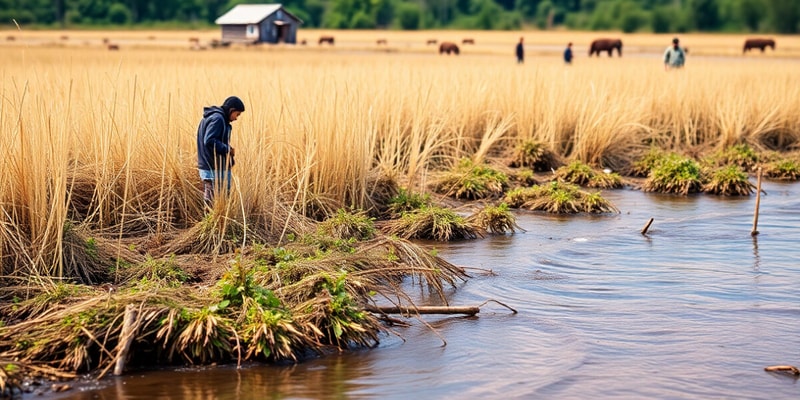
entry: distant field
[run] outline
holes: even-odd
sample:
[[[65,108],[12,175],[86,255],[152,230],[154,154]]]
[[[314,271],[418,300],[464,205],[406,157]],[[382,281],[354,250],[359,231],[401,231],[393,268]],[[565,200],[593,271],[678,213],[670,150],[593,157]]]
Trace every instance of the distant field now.
[[[425,45],[431,39],[461,43],[464,38],[475,38],[475,45],[469,45],[463,49],[466,54],[509,54],[520,37],[525,37],[525,43],[533,53],[543,54],[558,53],[569,42],[573,42],[575,50],[579,57],[586,54],[589,45],[593,39],[601,37],[622,38],[624,45],[624,53],[659,53],[670,44],[672,38],[678,36],[693,55],[730,56],[741,56],[744,40],[749,37],[773,37],[777,43],[776,52],[769,50],[764,54],[752,53],[747,57],[800,57],[800,35],[728,34],[623,34],[618,32],[520,31],[458,31],[454,30],[434,31],[352,31],[301,29],[298,34],[298,42],[305,39],[309,48],[317,46],[318,37],[329,34],[336,38],[336,48],[349,49],[406,52],[434,52],[436,46]],[[187,31],[21,31],[10,30],[0,31],[0,47],[7,46],[32,45],[68,47],[103,46],[103,39],[129,47],[155,47],[190,48],[189,38],[198,38],[203,45],[220,38],[220,30],[209,30]],[[377,39],[386,39],[387,45],[376,45]],[[9,41],[8,37],[14,37],[14,41]]]
[[[331,212],[340,206],[368,207],[376,175],[390,175],[411,188],[425,191],[428,177],[468,156],[478,161],[501,157],[523,139],[541,140],[562,156],[619,171],[652,146],[699,156],[743,141],[760,150],[796,151],[800,140],[800,90],[798,83],[800,37],[778,37],[776,53],[739,55],[744,35],[680,35],[691,50],[685,70],[665,72],[658,57],[673,36],[558,32],[524,32],[530,51],[525,65],[516,65],[512,53],[520,32],[341,32],[302,30],[300,36],[314,43],[322,33],[336,36],[336,45],[234,47],[222,50],[190,51],[189,37],[197,37],[204,43],[218,36],[218,32],[8,32],[2,32],[0,129],[6,138],[0,145],[0,212],[0,258],[23,257],[42,275],[56,275],[65,220],[99,235],[134,237],[172,231],[203,218],[195,161],[195,133],[203,106],[217,104],[233,93],[243,98],[248,109],[234,126],[233,145],[237,150],[234,197],[239,217],[279,230],[284,228],[276,210],[289,207],[302,212]],[[599,36],[621,36],[626,44],[624,58],[586,58],[586,43]],[[477,44],[463,47],[462,56],[439,56],[426,39],[459,41],[468,36]],[[564,66],[558,55],[566,41],[574,41],[578,57],[573,66]],[[102,38],[120,45],[120,51],[106,51]],[[4,275],[19,274],[16,263],[5,264]],[[388,40],[388,51],[374,44],[379,37]]]

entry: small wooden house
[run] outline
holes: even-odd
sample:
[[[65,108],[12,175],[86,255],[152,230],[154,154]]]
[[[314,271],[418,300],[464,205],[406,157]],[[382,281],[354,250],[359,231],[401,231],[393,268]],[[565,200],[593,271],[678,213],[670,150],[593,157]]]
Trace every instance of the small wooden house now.
[[[239,4],[214,21],[222,27],[222,42],[272,43],[285,43],[296,44],[297,30],[302,21],[284,9],[281,4]]]

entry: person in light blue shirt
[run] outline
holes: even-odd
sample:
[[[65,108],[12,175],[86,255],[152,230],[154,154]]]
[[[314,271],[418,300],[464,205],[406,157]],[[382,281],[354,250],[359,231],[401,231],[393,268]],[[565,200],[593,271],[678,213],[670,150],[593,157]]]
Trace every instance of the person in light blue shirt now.
[[[665,70],[672,69],[678,69],[683,67],[685,62],[685,52],[679,45],[679,38],[674,38],[672,42],[673,44],[665,50],[664,56],[664,60]]]

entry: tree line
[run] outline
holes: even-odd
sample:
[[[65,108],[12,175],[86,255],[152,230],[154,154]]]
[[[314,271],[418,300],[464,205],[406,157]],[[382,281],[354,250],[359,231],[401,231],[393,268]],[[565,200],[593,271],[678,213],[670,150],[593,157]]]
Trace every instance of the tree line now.
[[[700,31],[800,33],[800,0],[281,0],[286,9],[304,21],[304,26],[345,29],[498,29],[515,30],[534,26],[543,29],[558,27],[580,30],[620,30],[624,32],[654,32],[658,33]],[[205,27],[213,24],[215,19],[237,4],[267,2],[255,0],[0,0],[0,25],[29,25],[57,27],[126,26],[189,27]]]

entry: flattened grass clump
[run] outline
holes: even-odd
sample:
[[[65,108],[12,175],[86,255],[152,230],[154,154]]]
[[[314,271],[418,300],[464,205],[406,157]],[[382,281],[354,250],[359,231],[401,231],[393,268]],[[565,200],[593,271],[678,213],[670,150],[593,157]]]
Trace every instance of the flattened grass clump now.
[[[441,241],[448,241],[458,239],[474,239],[483,235],[483,230],[477,223],[472,222],[457,214],[452,210],[435,206],[427,207],[403,214],[399,219],[391,220],[386,225],[384,233],[406,239],[427,239]]]
[[[237,247],[242,246],[246,227],[241,223],[232,218],[228,217],[219,211],[220,207],[216,207],[206,214],[202,220],[186,231],[167,245],[164,254],[223,254],[233,252]],[[247,233],[252,240],[255,232],[249,230]]]
[[[729,165],[712,171],[708,180],[703,186],[703,191],[711,194],[727,196],[746,196],[754,192],[755,186],[749,180],[747,175],[739,165]]]
[[[231,263],[231,267],[213,287],[160,287],[155,290],[135,290],[135,286],[122,286],[110,293],[86,286],[60,291],[70,296],[46,296],[51,299],[45,312],[31,313],[31,307],[2,307],[3,326],[0,330],[0,360],[13,360],[20,365],[36,365],[37,370],[54,369],[53,378],[73,372],[100,371],[101,377],[113,366],[118,349],[126,309],[132,307],[139,311],[132,327],[135,336],[131,348],[131,365],[180,363],[207,364],[212,362],[296,360],[299,354],[335,346],[341,349],[375,345],[385,329],[376,316],[363,310],[374,292],[388,298],[408,298],[396,284],[405,276],[410,276],[444,300],[443,285],[467,278],[464,271],[406,240],[382,237],[355,243],[356,251],[342,251],[335,249],[310,251],[274,249],[271,253],[260,248],[252,254],[274,254],[268,259],[245,259],[240,253]],[[7,373],[4,379],[9,386],[13,384]],[[308,246],[299,242],[291,242],[291,246]]]
[[[476,224],[486,231],[497,234],[514,233],[518,230],[525,231],[520,226],[516,224],[516,220],[513,214],[509,210],[507,203],[502,203],[498,206],[488,205],[478,212],[467,219]]]
[[[319,224],[317,230],[318,234],[327,235],[340,240],[354,239],[358,241],[372,239],[375,235],[376,230],[374,224],[374,218],[370,218],[364,212],[352,213],[342,209],[338,209],[336,215],[327,219]]]
[[[553,213],[619,213],[618,209],[612,204],[601,196],[599,192],[591,193],[581,190],[578,186],[556,181],[527,188],[521,188],[512,190],[507,193],[504,199],[511,207],[542,211]]]
[[[399,218],[402,214],[423,208],[431,206],[432,202],[429,194],[413,193],[406,189],[400,189],[398,194],[389,200],[387,212],[391,218]]]
[[[434,191],[459,199],[477,200],[501,195],[507,186],[508,178],[505,174],[486,165],[476,165],[469,159],[463,158],[455,169],[444,174],[433,182]]]
[[[691,193],[699,192],[702,188],[702,184],[701,169],[697,162],[691,159],[682,157],[676,154],[671,154],[659,160],[651,171],[643,186],[643,191],[655,192],[672,193],[684,195]]]
[[[540,172],[549,171],[553,169],[558,168],[561,164],[558,157],[545,143],[533,140],[526,140],[521,142],[515,147],[512,158],[509,166],[516,168],[519,167],[528,167],[532,169],[536,172]]]
[[[604,189],[613,188],[618,188],[623,186],[621,176],[616,173],[597,172],[588,165],[580,161],[575,161],[565,166],[560,167],[555,173],[557,179],[564,182],[578,185]]]
[[[652,169],[664,158],[667,156],[664,152],[657,148],[652,148],[640,159],[633,163],[629,172],[630,175],[636,177],[647,177]]]
[[[800,163],[790,159],[780,159],[782,160],[773,161],[768,163],[763,166],[763,172],[766,177],[770,179],[792,181],[797,181],[800,177]]]
[[[144,262],[137,264],[122,267],[121,272],[124,277],[124,281],[136,281],[163,282],[169,286],[177,287],[193,279],[192,275],[183,270],[176,261],[174,255],[164,259],[158,259],[148,256]]]

